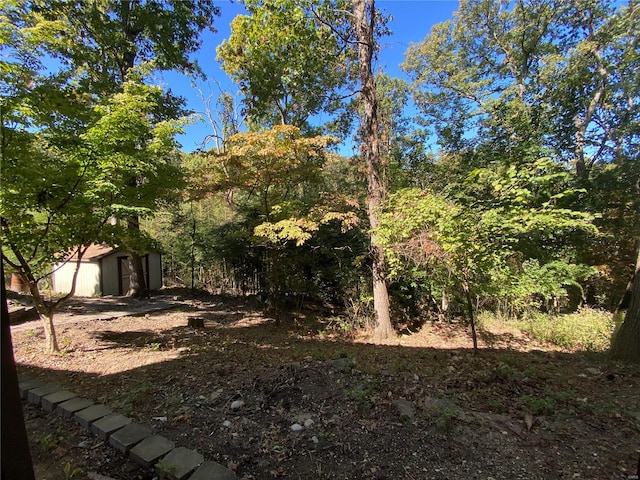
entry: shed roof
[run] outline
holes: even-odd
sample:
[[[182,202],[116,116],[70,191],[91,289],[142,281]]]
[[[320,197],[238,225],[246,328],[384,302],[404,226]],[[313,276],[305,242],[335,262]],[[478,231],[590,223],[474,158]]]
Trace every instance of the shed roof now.
[[[97,260],[106,256],[120,249],[119,248],[105,244],[91,244],[87,249],[85,253],[82,258],[82,261],[90,261]],[[77,260],[77,248],[73,253],[68,259],[68,261]]]

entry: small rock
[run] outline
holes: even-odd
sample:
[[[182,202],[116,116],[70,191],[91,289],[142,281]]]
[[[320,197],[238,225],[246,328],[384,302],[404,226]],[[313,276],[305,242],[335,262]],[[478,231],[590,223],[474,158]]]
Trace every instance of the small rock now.
[[[314,436],[311,437],[311,441],[315,444],[318,444],[319,442],[319,441],[318,437],[314,435]]]
[[[156,420],[161,422],[165,422],[167,421],[167,417],[165,416],[160,416],[158,417],[152,417],[153,420]]]
[[[213,403],[216,399],[220,397],[223,392],[223,389],[219,389],[209,394],[208,398],[207,399],[208,402]]]
[[[392,403],[397,409],[401,416],[412,418],[415,416],[416,407],[414,403],[409,401],[403,400],[394,400]]]
[[[591,367],[585,369],[586,372],[592,375],[600,375],[601,373],[601,371],[599,369]]]
[[[236,400],[232,402],[230,406],[231,410],[238,410],[245,406],[245,402],[242,400]]]
[[[344,370],[349,368],[352,366],[352,362],[349,358],[345,357],[341,357],[341,358],[330,360],[328,362],[332,367],[337,369],[340,370]]]
[[[304,427],[301,425],[297,423],[295,423],[289,428],[293,431],[299,431],[303,430]]]
[[[223,426],[227,428],[231,427],[231,421],[227,420],[225,420],[222,424]]]
[[[311,427],[314,423],[314,421],[313,420],[309,418],[304,422],[304,426],[308,428],[309,427]]]

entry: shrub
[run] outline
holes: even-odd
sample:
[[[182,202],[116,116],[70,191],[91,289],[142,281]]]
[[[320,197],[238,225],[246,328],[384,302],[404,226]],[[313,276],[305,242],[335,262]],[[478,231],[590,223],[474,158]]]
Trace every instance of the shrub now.
[[[611,336],[614,329],[614,322],[613,315],[609,312],[592,308],[584,307],[573,313],[556,316],[538,313],[534,314],[527,320],[521,322],[523,330],[527,331],[540,341],[557,345],[565,349],[598,352],[606,351],[610,347]]]

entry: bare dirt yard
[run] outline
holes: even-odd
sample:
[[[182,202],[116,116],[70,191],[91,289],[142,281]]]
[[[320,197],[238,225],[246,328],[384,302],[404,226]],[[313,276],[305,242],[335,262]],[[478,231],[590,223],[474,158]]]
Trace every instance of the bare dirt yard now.
[[[633,479],[636,474],[640,444],[640,370],[637,365],[610,362],[605,356],[563,351],[532,343],[528,338],[510,331],[483,332],[480,352],[474,355],[466,327],[430,322],[418,332],[398,337],[384,345],[370,345],[365,338],[345,338],[322,311],[304,311],[278,326],[257,305],[247,301],[202,295],[192,296],[180,291],[172,293],[173,309],[109,319],[83,315],[100,308],[100,302],[74,302],[62,315],[57,331],[64,354],[45,355],[43,333],[38,323],[23,324],[12,332],[18,372],[54,383],[95,401],[102,402],[182,446],[195,450],[235,471],[239,479],[545,479]],[[26,423],[38,480],[77,479],[106,477],[120,480],[156,478],[154,472],[140,469],[92,435],[69,422],[25,404]],[[189,317],[204,319],[204,328],[187,327]]]

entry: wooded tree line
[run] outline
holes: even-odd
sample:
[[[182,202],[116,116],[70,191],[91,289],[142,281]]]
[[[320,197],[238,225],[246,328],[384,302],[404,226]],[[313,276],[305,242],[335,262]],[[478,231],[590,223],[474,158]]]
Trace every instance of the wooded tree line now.
[[[36,300],[38,280],[49,272],[51,261],[96,240],[124,246],[138,254],[152,242],[161,246],[171,278],[187,286],[237,294],[264,294],[278,322],[303,299],[348,308],[360,319],[371,319],[378,340],[392,334],[392,327],[438,317],[473,316],[485,309],[519,317],[537,309],[556,314],[586,304],[614,311],[639,282],[631,283],[640,237],[639,94],[638,4],[617,5],[603,0],[462,1],[452,20],[439,24],[406,51],[403,67],[409,82],[375,71],[376,52],[392,24],[369,0],[244,0],[247,13],[233,20],[231,36],[217,48],[217,59],[239,89],[239,98],[226,92],[208,112],[216,147],[189,154],[180,153],[174,138],[186,113],[180,98],[150,82],[154,71],[172,69],[200,73],[188,56],[198,48],[198,31],[212,24],[216,11],[211,1],[45,2],[23,0],[4,4],[1,15],[2,58],[2,198],[3,260],[26,279]],[[621,356],[639,356],[638,293],[634,293],[623,328],[630,329],[614,347]],[[347,143],[359,146],[359,154],[341,155]],[[42,310],[51,319],[55,308],[42,302]]]

